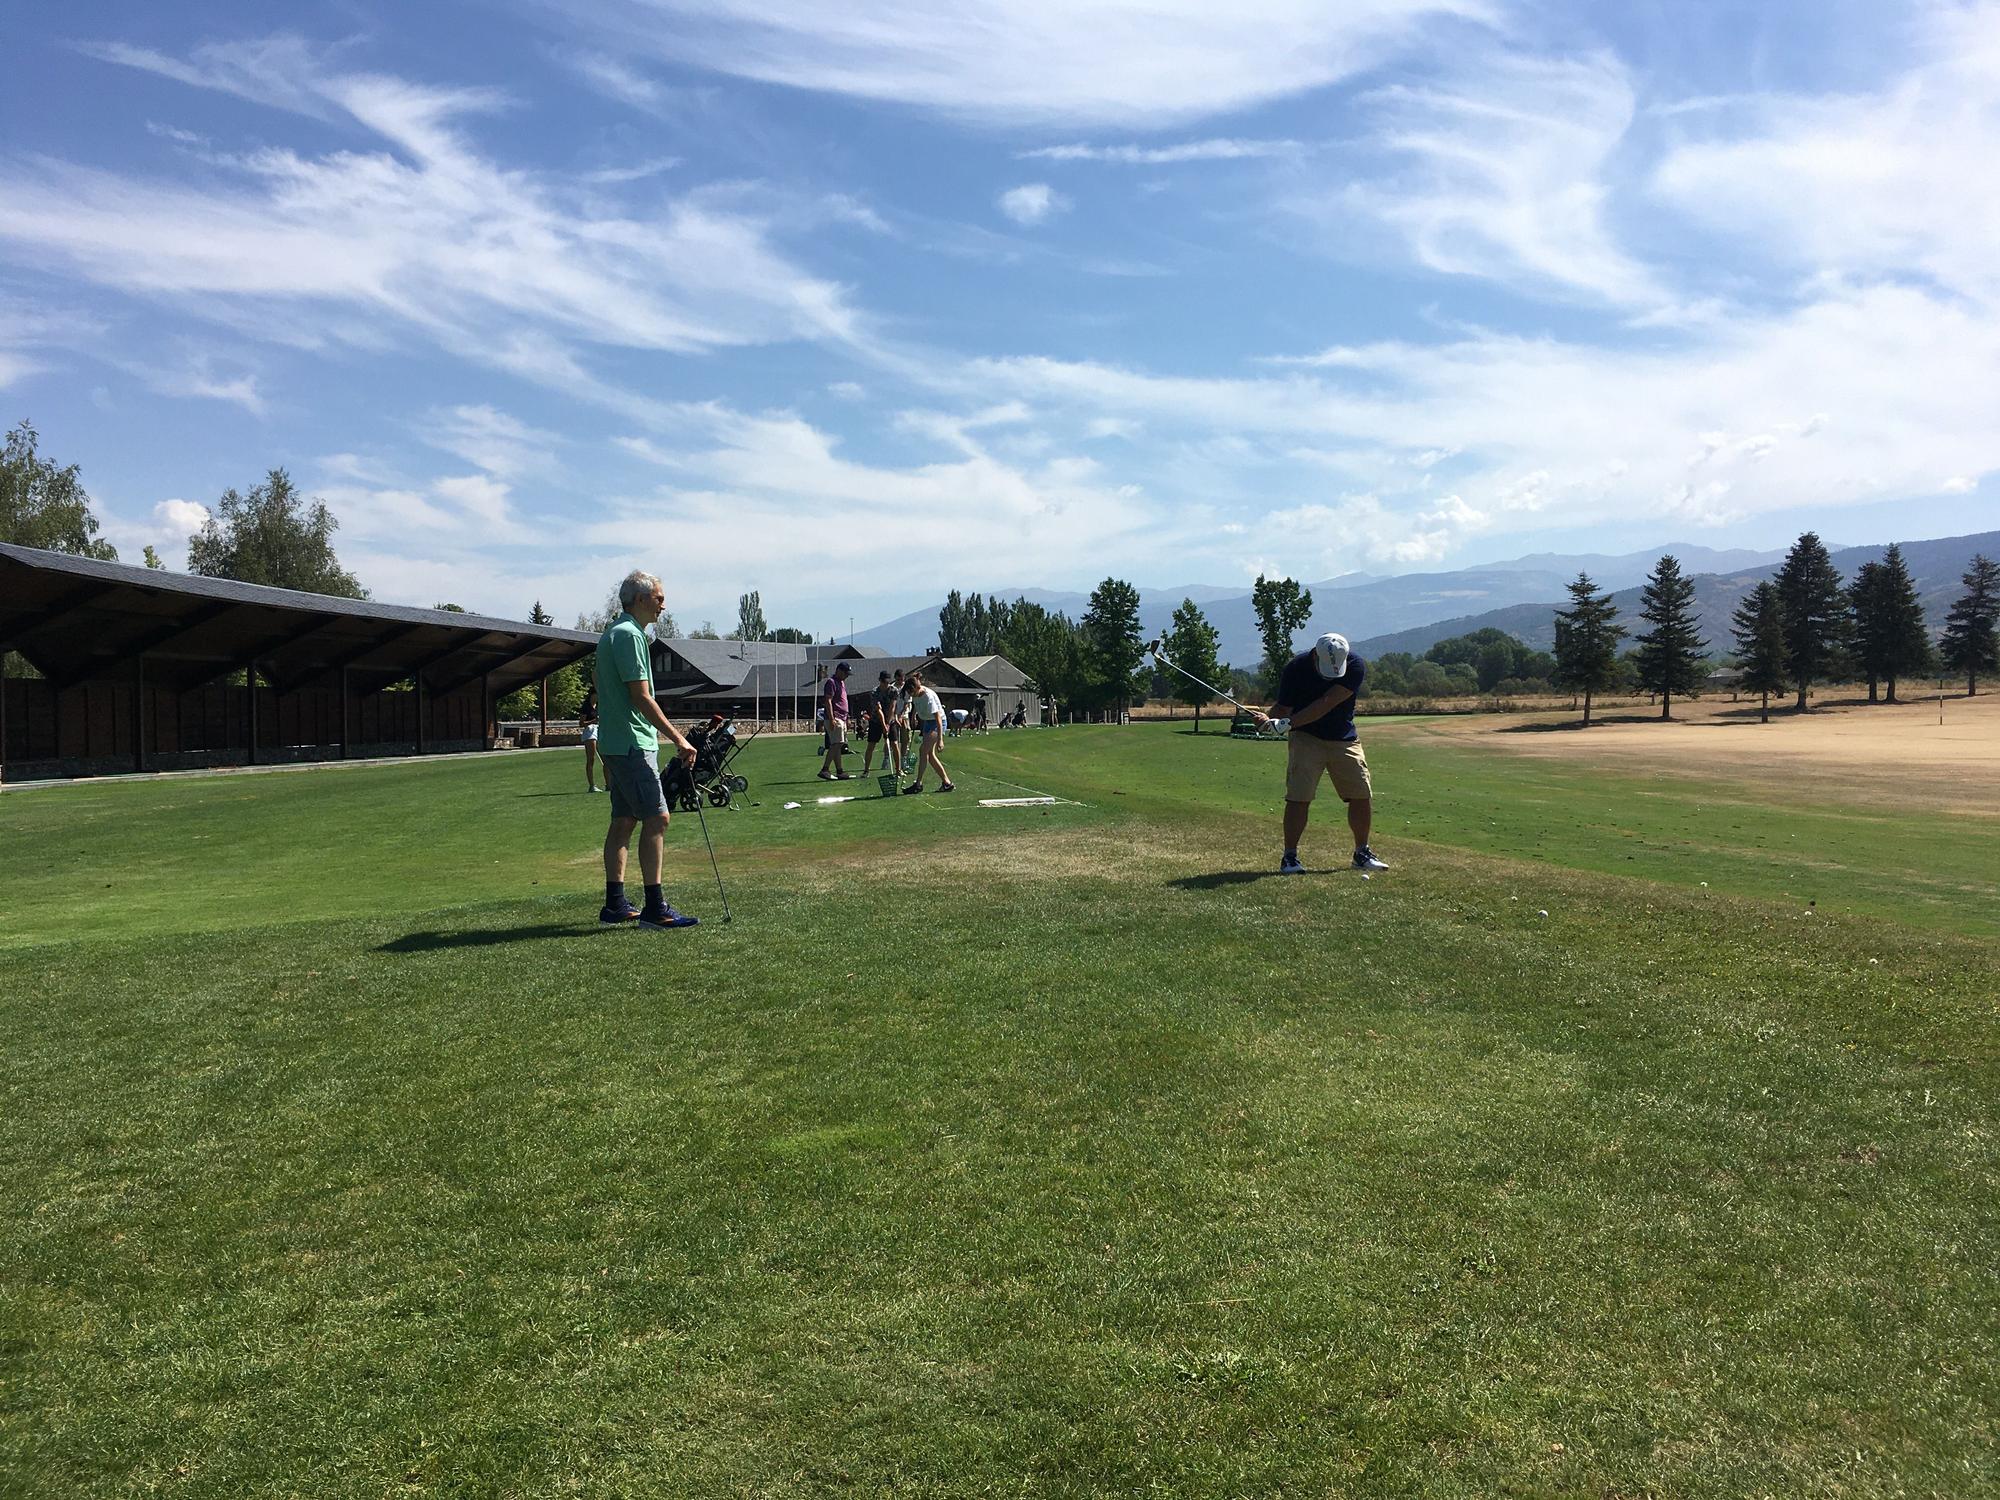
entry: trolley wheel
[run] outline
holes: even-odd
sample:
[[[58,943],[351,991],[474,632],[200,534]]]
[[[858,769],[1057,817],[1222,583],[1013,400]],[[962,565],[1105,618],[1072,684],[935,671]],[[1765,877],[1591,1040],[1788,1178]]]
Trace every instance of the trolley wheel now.
[[[732,793],[740,794],[747,791],[748,783],[746,778],[740,775],[732,775],[727,778],[726,784]]]
[[[710,804],[717,808],[727,807],[731,798],[731,792],[727,785],[720,783],[709,788],[707,793]]]
[[[698,810],[700,798],[698,792],[690,790],[682,793],[679,800],[680,810],[687,812],[692,812]]]

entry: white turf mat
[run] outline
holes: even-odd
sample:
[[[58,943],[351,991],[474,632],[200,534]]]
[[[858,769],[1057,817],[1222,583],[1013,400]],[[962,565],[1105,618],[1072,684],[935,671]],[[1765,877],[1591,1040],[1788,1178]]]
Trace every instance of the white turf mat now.
[[[980,799],[978,805],[984,807],[1016,807],[1056,805],[1064,800],[1051,796],[1035,796],[1031,797]]]

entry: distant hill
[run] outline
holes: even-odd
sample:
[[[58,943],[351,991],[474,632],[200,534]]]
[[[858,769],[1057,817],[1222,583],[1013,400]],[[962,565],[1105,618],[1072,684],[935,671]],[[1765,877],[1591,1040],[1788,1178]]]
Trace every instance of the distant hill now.
[[[1775,560],[1783,554],[1672,544],[1620,556],[1543,554],[1446,572],[1408,574],[1384,578],[1358,572],[1308,584],[1315,607],[1299,639],[1334,629],[1354,638],[1410,630],[1439,621],[1553,598],[1581,567],[1614,589],[1639,582],[1664,552],[1674,552],[1690,569],[1745,568]],[[1141,628],[1148,637],[1164,632],[1182,599],[1193,597],[1219,632],[1221,658],[1240,666],[1254,665],[1262,655],[1248,589],[1198,585],[1141,589]],[[857,639],[902,654],[921,652],[937,642],[939,606],[931,606],[858,633]],[[1088,594],[1002,588],[990,593],[1009,600],[1018,596],[1077,618],[1088,605]]]
[[[1394,651],[1421,654],[1437,641],[1489,627],[1498,628],[1539,649],[1553,649],[1554,613],[1568,602],[1559,585],[1541,600],[1451,617],[1355,641],[1355,649],[1367,657]],[[1900,544],[1934,634],[1942,627],[1944,616],[1961,589],[1960,580],[1975,553],[2000,557],[2000,531],[1958,537],[1904,542]],[[1695,574],[1697,620],[1713,654],[1722,654],[1731,647],[1730,620],[1736,607],[1755,584],[1776,574],[1780,559],[1728,571]],[[1887,543],[1837,549],[1830,556],[1843,578],[1850,580],[1863,563],[1882,559]],[[1637,618],[1642,592],[1637,585],[1614,590],[1612,597],[1629,634],[1644,626]],[[1692,568],[1692,558],[1682,555],[1682,562]],[[1573,568],[1562,584],[1576,576]]]

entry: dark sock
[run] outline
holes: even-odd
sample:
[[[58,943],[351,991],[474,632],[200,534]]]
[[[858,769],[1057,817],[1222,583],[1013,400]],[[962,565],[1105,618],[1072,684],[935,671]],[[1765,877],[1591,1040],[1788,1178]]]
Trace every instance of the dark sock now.
[[[606,907],[616,907],[625,902],[624,882],[607,880],[605,903]]]
[[[1288,859],[1298,859],[1297,850],[1296,846],[1288,846],[1285,851],[1285,857]]]
[[[645,896],[644,910],[656,912],[662,910],[665,905],[661,885],[654,884],[644,886]]]

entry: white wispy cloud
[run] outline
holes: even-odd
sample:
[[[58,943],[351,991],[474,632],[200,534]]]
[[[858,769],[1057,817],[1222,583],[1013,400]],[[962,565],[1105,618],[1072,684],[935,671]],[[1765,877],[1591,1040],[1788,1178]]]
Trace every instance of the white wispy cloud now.
[[[36,260],[132,295],[171,298],[190,310],[282,338],[288,309],[312,307],[315,329],[347,319],[568,388],[587,398],[641,410],[581,368],[576,346],[595,345],[689,353],[792,339],[856,340],[861,324],[841,287],[803,272],[772,245],[767,219],[693,192],[646,216],[608,214],[555,182],[487,160],[457,127],[465,112],[498,107],[489,90],[436,89],[379,74],[329,72],[321,55],[293,41],[206,50],[187,64],[118,45],[96,49],[100,56],[283,107],[338,117],[378,140],[384,149],[311,155],[271,148],[217,163],[224,176],[178,182],[43,160],[0,164],[0,239]]]
[[[1802,307],[1752,315],[1635,344],[1596,344],[1486,332],[1432,345],[1399,341],[1330,349],[1292,372],[1256,378],[1175,377],[1082,362],[1029,359],[976,360],[965,374],[969,390],[1008,393],[1081,420],[1143,420],[1151,431],[1209,432],[1231,446],[1226,470],[1242,475],[1279,457],[1306,461],[1405,521],[1431,560],[1478,531],[1597,523],[1609,515],[1643,515],[1678,524],[1711,526],[1766,512],[1854,505],[1943,492],[1956,479],[2000,470],[2000,430],[1990,420],[1990,392],[2000,388],[2000,323],[1960,299],[1887,284],[1839,288]],[[1377,540],[1371,561],[1410,562],[1398,546]],[[1440,481],[1439,453],[1450,453],[1450,480]],[[1439,510],[1447,484],[1458,504]]]
[[[2000,302],[2000,73],[2000,4],[1942,4],[1919,8],[1918,63],[1873,92],[1822,96],[1782,95],[1746,98],[1679,122],[1685,135],[1659,165],[1652,187],[1659,198],[1740,250],[1755,248],[1791,271],[1852,276],[1922,276],[1960,293]]]
[[[1046,183],[1022,184],[1003,192],[997,200],[997,206],[1006,217],[1024,226],[1039,225],[1069,206],[1069,200]]]
[[[1480,277],[1524,289],[1623,306],[1654,306],[1670,299],[1654,273],[1622,247],[1609,220],[1614,158],[1634,117],[1635,93],[1625,66],[1607,53],[1573,60],[1506,54],[1491,55],[1448,80],[1378,89],[1363,101],[1373,123],[1370,144],[1383,163],[1381,170],[1290,198],[1288,207],[1345,241],[1358,215],[1393,232],[1416,263],[1435,272]]]
[[[1098,145],[1078,143],[1039,148],[1016,153],[1018,159],[1037,159],[1064,162],[1080,161],[1125,165],[1157,166],[1190,163],[1298,156],[1307,149],[1302,142],[1286,139],[1267,140],[1215,138],[1153,148],[1136,144]]]
[[[626,449],[660,464],[675,476],[671,486],[651,495],[621,497],[614,513],[587,530],[586,539],[606,546],[652,527],[672,530],[675,555],[703,559],[699,573],[810,594],[837,596],[881,560],[881,538],[894,537],[898,569],[917,576],[953,577],[974,557],[983,572],[1032,576],[1054,556],[1118,556],[1145,561],[1173,556],[1188,534],[1180,510],[1107,473],[1092,459],[1059,452],[1026,464],[998,457],[979,435],[986,430],[1015,431],[1033,415],[1022,404],[1009,402],[960,414],[905,413],[903,428],[935,439],[951,457],[900,467],[844,458],[838,438],[791,414],[750,415],[719,406],[705,408],[705,439],[666,450],[649,438],[630,439]],[[691,572],[669,588],[713,610],[728,602],[712,579]],[[835,528],[799,526],[799,516],[838,514],[848,523]]]
[[[571,24],[618,39],[623,51],[698,64],[718,72],[814,90],[914,105],[962,117],[1013,124],[1071,124],[1152,127],[1245,108],[1351,77],[1411,43],[1428,25],[1441,21],[1493,22],[1500,16],[1499,0],[1367,0],[1335,8],[1293,0],[1251,0],[1224,7],[1197,0],[1131,0],[1087,5],[1068,0],[967,0],[948,6],[912,0],[855,0],[830,6],[813,0],[562,0]]]
[[[556,471],[555,449],[564,441],[558,434],[531,426],[490,406],[466,404],[430,413],[419,429],[425,441],[472,464],[501,481],[512,481],[525,475],[548,477]]]

